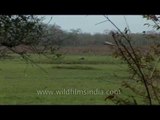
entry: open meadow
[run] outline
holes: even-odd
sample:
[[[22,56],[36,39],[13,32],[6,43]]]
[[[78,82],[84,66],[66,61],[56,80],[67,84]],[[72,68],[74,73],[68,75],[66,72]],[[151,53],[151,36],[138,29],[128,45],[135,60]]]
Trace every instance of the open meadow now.
[[[114,58],[110,56],[95,56],[91,55],[87,56],[75,55],[65,55],[58,59],[54,57],[47,58],[43,56],[31,55],[31,58],[34,62],[34,64],[30,63],[26,63],[23,59],[16,55],[10,55],[10,57],[0,60],[0,104],[63,104],[114,104],[109,101],[105,101],[105,96],[111,94],[116,93],[121,95],[120,89],[121,87],[121,81],[128,80],[128,76],[127,67],[121,60]]]
[[[21,105],[25,104],[30,105],[47,105],[45,104],[54,105],[114,105],[113,101],[106,99],[107,96],[115,94],[121,98],[128,98],[133,95],[140,104],[145,104],[141,97],[132,92],[131,90],[127,89],[122,85],[125,81],[131,84],[136,84],[136,80],[131,79],[127,65],[127,64],[118,58],[116,58],[110,54],[104,54],[105,52],[100,51],[107,51],[109,48],[101,48],[95,47],[95,49],[87,48],[65,48],[61,50],[59,54],[50,54],[50,53],[38,55],[39,54],[27,54],[30,60],[28,61],[16,54],[10,53],[0,59],[0,104],[5,105],[17,105]],[[98,51],[99,48],[99,52],[97,53],[94,51]],[[85,50],[88,53],[84,53]],[[137,85],[135,86],[139,89]]]

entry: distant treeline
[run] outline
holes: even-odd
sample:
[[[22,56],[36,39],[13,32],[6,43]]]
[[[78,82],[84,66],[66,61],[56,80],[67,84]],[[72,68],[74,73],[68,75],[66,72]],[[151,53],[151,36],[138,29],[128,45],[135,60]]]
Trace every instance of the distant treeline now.
[[[91,46],[95,45],[99,46],[104,45],[104,42],[107,41],[114,43],[112,36],[110,32],[106,33],[98,33],[94,34],[86,33],[82,33],[80,29],[73,29],[70,31],[66,31],[62,29],[61,28],[60,26],[56,25],[44,25],[44,33],[43,37],[40,41],[40,44],[61,46],[61,47],[66,46],[64,47],[72,46],[76,47],[77,46]],[[143,34],[137,33],[133,33],[135,34],[131,34],[132,41],[131,42],[133,45],[138,46],[144,46],[154,44],[160,44],[160,34],[154,33],[141,33]]]
[[[33,53],[38,51],[39,53],[48,52],[54,53],[57,52],[64,54],[80,54],[85,55],[83,54],[105,55],[109,55],[113,53],[115,49],[114,50],[113,46],[107,46],[103,44],[107,41],[112,43],[114,45],[114,41],[112,37],[112,32],[110,31],[108,32],[92,34],[88,33],[84,33],[79,29],[71,29],[70,31],[66,31],[64,30],[59,26],[55,24],[53,25],[49,25],[42,23],[39,24],[42,26],[42,31],[40,36],[36,37],[36,33],[31,31],[30,35],[27,36],[24,40],[20,40],[19,36],[17,35],[18,39],[9,41],[8,39],[7,43],[12,43],[13,41],[13,45],[18,45],[13,48],[22,53],[29,52]],[[134,33],[130,34],[131,40],[132,45],[139,48],[140,46],[143,50],[147,50],[147,46],[156,44],[160,45],[160,34],[154,32],[150,33],[142,32],[144,33]],[[4,56],[6,50],[8,53],[8,48],[7,48],[2,44],[4,40],[3,36],[0,36],[0,43],[1,41],[0,50],[0,56]],[[34,36],[35,39],[30,39],[31,36]],[[125,40],[123,43],[125,44]]]

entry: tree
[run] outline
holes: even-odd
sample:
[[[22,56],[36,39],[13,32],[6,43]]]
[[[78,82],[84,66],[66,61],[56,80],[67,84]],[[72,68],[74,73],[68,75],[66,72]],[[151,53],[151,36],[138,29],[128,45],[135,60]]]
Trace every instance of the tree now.
[[[43,34],[41,33],[43,32],[42,30],[43,28],[41,22],[42,22],[42,18],[37,17],[39,16],[29,15],[0,15],[0,47],[4,47],[13,52],[21,56],[24,60],[28,62],[28,61],[33,64],[42,69],[42,68],[33,62],[26,53],[26,51],[19,51],[15,49],[17,46],[22,45],[26,45],[32,47],[30,48],[34,48],[39,42]],[[36,49],[32,49],[33,51],[38,53],[38,50]],[[6,51],[2,51],[3,54]],[[2,55],[1,57],[3,57]]]
[[[57,24],[51,25],[43,24],[43,35],[40,42],[40,46],[45,46],[45,50],[46,49],[51,51],[51,53],[55,53],[56,50],[60,49],[60,48],[63,44],[64,40],[68,39],[67,38],[67,33],[63,30],[62,30],[60,26],[56,25]]]
[[[81,33],[81,29],[77,28],[79,29],[71,29],[71,31],[69,35],[69,36],[72,41],[73,46],[77,46],[80,40],[79,39],[79,34]]]
[[[38,17],[31,15],[1,15],[0,18],[0,42],[1,46],[4,46],[10,48],[10,49],[17,46],[21,44],[30,45],[36,44],[40,41],[38,41],[41,36],[42,31],[41,33],[42,28],[40,24],[41,19],[38,18]]]
[[[159,80],[160,76],[159,72],[160,72],[159,68],[157,67],[159,63],[160,59],[160,46],[159,44],[155,44],[150,46],[146,49],[145,50],[139,49],[132,45],[132,38],[130,35],[130,31],[128,25],[124,31],[124,32],[119,29],[114,22],[110,20],[108,16],[104,17],[119,31],[117,32],[112,32],[112,36],[115,43],[116,47],[115,46],[117,56],[127,63],[129,71],[130,71],[131,75],[137,76],[135,80],[132,76],[132,79],[136,81],[135,82],[134,84],[124,81],[122,85],[125,88],[132,91],[135,95],[127,95],[127,98],[121,98],[115,95],[105,97],[107,98],[105,99],[109,99],[113,101],[117,104],[138,104],[138,100],[134,97],[138,96],[144,100],[145,104],[151,105],[154,104],[160,104],[160,85]],[[147,20],[151,20],[155,23],[152,27],[158,30],[160,29],[159,24],[160,24],[159,17],[155,15],[147,15],[143,17],[149,19]]]

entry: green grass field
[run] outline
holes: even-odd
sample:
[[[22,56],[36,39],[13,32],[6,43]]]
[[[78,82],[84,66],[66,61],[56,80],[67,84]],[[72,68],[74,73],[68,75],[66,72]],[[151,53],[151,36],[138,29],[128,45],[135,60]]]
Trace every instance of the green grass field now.
[[[31,57],[37,65],[41,67],[42,69],[30,63],[27,63],[19,57],[13,54],[10,59],[8,58],[0,60],[0,104],[31,104],[51,104],[55,105],[57,104],[64,105],[68,104],[75,105],[94,105],[101,104],[99,105],[114,104],[110,101],[105,101],[106,94],[107,95],[117,91],[121,88],[121,82],[127,80],[129,75],[128,73],[126,64],[119,60],[110,56],[88,56],[70,55],[66,55],[58,59],[50,56],[52,59],[45,58],[47,57],[41,56],[31,55]],[[121,96],[121,92],[117,93]]]

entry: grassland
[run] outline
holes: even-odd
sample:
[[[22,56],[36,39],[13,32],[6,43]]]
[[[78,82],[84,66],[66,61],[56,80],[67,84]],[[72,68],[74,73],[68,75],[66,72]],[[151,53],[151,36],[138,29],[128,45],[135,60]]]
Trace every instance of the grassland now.
[[[31,104],[50,104],[54,105],[58,104],[63,105],[69,104],[74,105],[95,105],[99,104],[101,105],[110,104],[114,104],[110,101],[105,101],[106,94],[105,91],[112,91],[110,92],[118,91],[121,86],[121,82],[127,80],[129,75],[127,70],[127,66],[121,60],[114,58],[110,56],[97,56],[89,55],[91,56],[71,55],[66,55],[59,58],[54,57],[49,55],[49,58],[43,56],[33,55],[30,56],[35,63],[38,67],[31,63],[27,63],[21,58],[15,55],[11,55],[12,57],[0,60],[0,104]],[[77,90],[82,92],[78,94],[73,93],[71,90]],[[65,90],[70,90],[70,92],[69,94],[65,93],[62,93]],[[99,92],[94,94],[91,92],[98,90]],[[57,94],[57,91],[62,91],[61,94]],[[120,97],[123,94],[119,93]],[[41,91],[41,95],[39,92],[37,91]],[[86,92],[84,95],[84,91]]]

